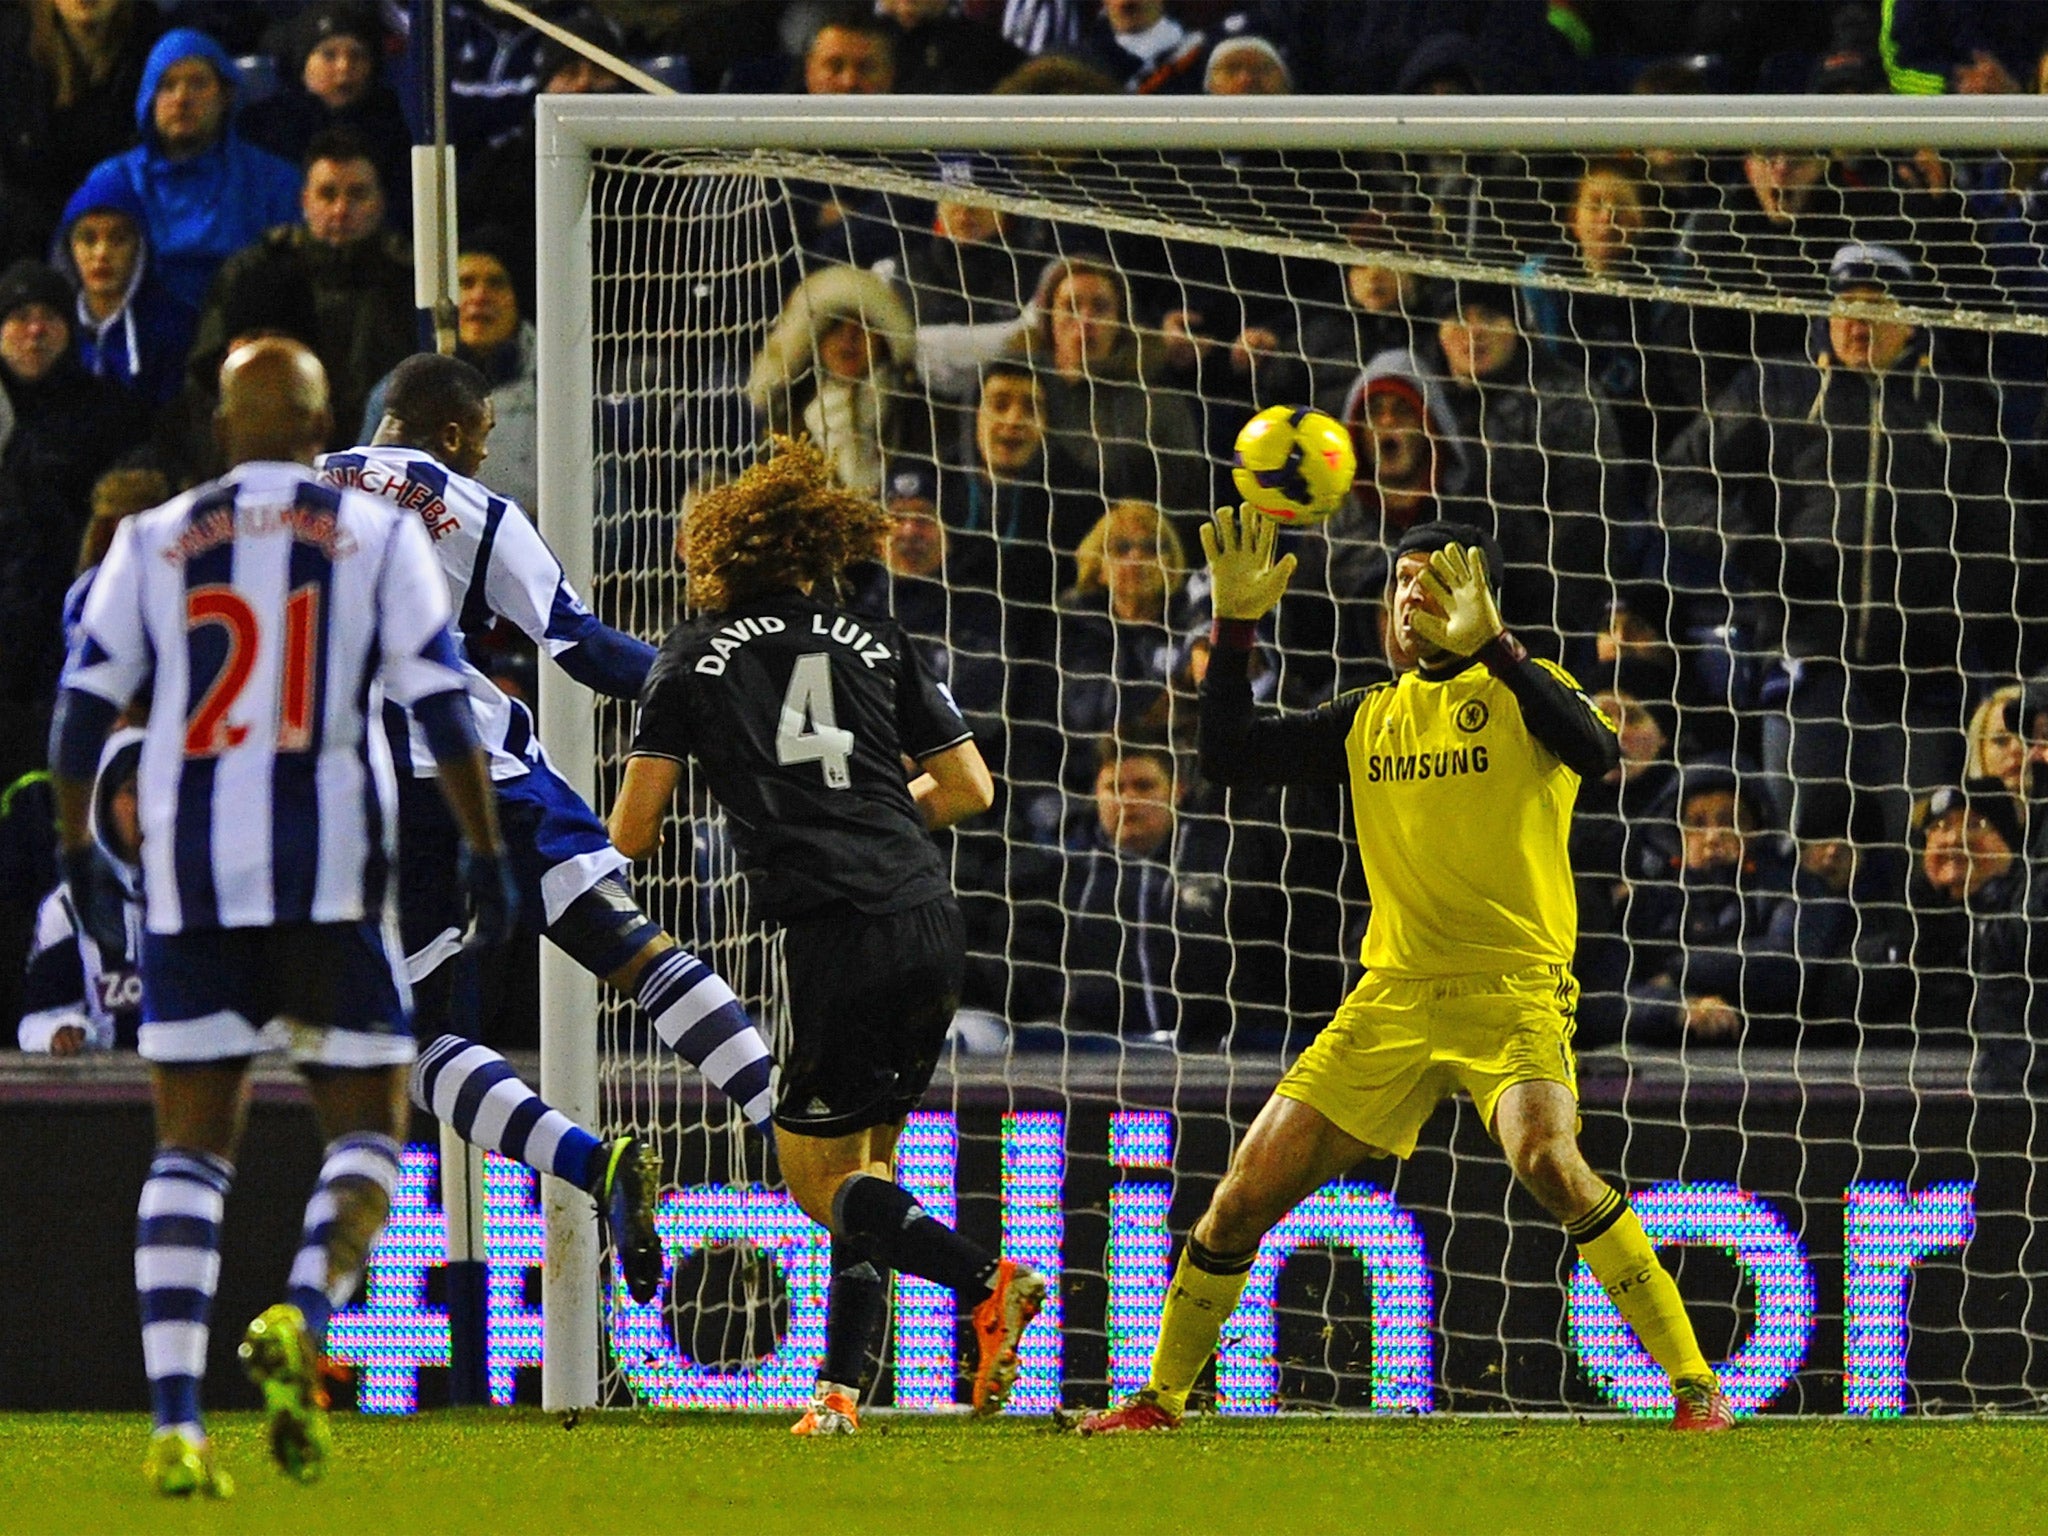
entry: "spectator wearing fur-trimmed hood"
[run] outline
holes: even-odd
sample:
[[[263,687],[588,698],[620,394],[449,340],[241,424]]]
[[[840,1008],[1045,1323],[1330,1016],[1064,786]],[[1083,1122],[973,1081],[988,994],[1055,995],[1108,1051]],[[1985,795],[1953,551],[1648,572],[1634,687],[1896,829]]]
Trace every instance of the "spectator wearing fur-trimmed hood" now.
[[[197,323],[197,311],[177,299],[152,271],[145,208],[125,175],[111,165],[102,165],[71,195],[52,243],[51,263],[76,291],[73,309],[75,345],[86,371],[132,390],[153,408],[176,393]]]
[[[914,320],[900,295],[883,276],[851,266],[826,266],[810,274],[790,294],[750,372],[745,391],[765,430],[791,434],[806,433],[822,447],[842,484],[864,495],[880,496],[885,458],[893,453],[929,452],[929,443],[912,442],[921,413],[907,407],[914,387]]]

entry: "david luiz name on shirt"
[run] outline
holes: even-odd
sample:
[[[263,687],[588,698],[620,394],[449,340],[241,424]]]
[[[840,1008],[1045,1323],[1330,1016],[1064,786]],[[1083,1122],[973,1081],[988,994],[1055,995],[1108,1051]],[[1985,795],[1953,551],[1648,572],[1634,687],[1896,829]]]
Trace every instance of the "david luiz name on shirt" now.
[[[785,633],[788,627],[785,620],[772,614],[743,617],[724,626],[709,638],[712,653],[701,657],[694,663],[693,670],[700,674],[718,676],[725,671],[727,657],[751,639],[761,635]],[[841,615],[828,618],[825,613],[813,613],[811,633],[852,648],[864,665],[871,669],[877,662],[891,660],[893,653],[879,639],[851,618]]]
[[[1489,751],[1483,744],[1454,749],[1404,754],[1372,754],[1367,757],[1364,776],[1367,783],[1406,782],[1484,773],[1489,767]]]

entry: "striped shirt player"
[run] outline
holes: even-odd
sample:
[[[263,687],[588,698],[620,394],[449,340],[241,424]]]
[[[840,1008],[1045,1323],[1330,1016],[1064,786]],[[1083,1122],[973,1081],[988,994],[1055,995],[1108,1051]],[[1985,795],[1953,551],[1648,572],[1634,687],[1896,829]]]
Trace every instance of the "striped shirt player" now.
[[[453,471],[427,452],[400,446],[372,446],[323,455],[315,465],[327,483],[376,495],[415,514],[431,540],[461,636],[479,636],[500,619],[514,626],[577,681],[611,696],[635,696],[653,656],[652,648],[601,624],[575,593],[555,556],[516,503]],[[577,798],[547,763],[528,706],[510,697],[465,655],[459,658],[464,686],[495,784],[518,786],[512,793],[563,798],[549,805],[551,838],[535,883],[547,924],[558,922],[572,901],[630,863],[613,848],[594,817],[586,828],[573,818]],[[419,726],[396,703],[387,703],[386,727],[400,772],[422,780],[433,776],[433,760]],[[407,956],[415,981],[431,973],[456,950],[460,935],[452,921]]]
[[[151,709],[139,774],[144,894],[150,938],[293,924],[381,923],[390,871],[389,831],[395,797],[387,748],[369,718],[373,686],[405,705],[463,685],[446,624],[447,602],[426,542],[370,498],[341,495],[294,465],[252,464],[123,525],[92,589],[64,679],[66,689],[119,710],[147,687]],[[152,1005],[141,1035],[143,1055],[159,1060],[221,1059],[257,1050],[254,1033],[209,1009],[188,1015],[166,1010]],[[323,1061],[410,1059],[410,1036],[378,1042],[335,1035],[321,1043]]]
[[[61,858],[78,921],[103,948],[121,946],[113,871],[90,835],[91,772],[118,711],[147,702],[137,781],[145,906],[139,1051],[155,1065],[159,1145],[139,1201],[135,1272],[156,1430],[144,1470],[162,1494],[231,1493],[201,1426],[199,1399],[247,1066],[277,1024],[302,1069],[327,1146],[282,1301],[250,1323],[240,1353],[268,1408],[271,1453],[290,1476],[318,1476],[329,1439],[319,1364],[329,1313],[352,1292],[396,1187],[404,1071],[414,1052],[401,960],[385,922],[392,859],[393,775],[377,716],[379,693],[414,708],[428,725],[446,791],[462,819],[480,930],[509,932],[513,905],[484,769],[447,630],[447,601],[423,530],[375,499],[338,491],[312,476],[309,461],[331,422],[324,371],[308,349],[281,339],[236,348],[221,368],[217,430],[229,473],[121,526],[88,596],[65,670],[50,746]]]
[[[82,1052],[135,1048],[141,1011],[141,983],[137,967],[142,929],[142,911],[137,852],[135,780],[144,732],[131,729],[113,732],[103,747],[93,793],[91,825],[96,844],[108,857],[122,893],[123,946],[104,950],[80,918],[67,885],[61,881],[39,903],[24,982],[18,1042],[22,1051],[66,1055]]]
[[[472,640],[500,621],[515,627],[575,680],[608,697],[636,698],[654,658],[653,648],[598,621],[567,581],[559,561],[517,504],[475,479],[495,419],[486,380],[465,362],[424,353],[399,365],[386,385],[384,418],[372,444],[322,456],[317,466],[331,484],[378,496],[414,516],[430,537],[461,638]],[[525,908],[548,938],[586,970],[640,1003],[660,1037],[763,1127],[771,1113],[773,1064],[767,1046],[726,982],[641,911],[623,874],[629,866],[586,801],[551,767],[526,709],[466,658],[461,664],[469,704],[490,757],[493,785]],[[412,768],[400,781],[401,921],[412,977],[421,990],[420,1033],[426,1041],[413,1077],[414,1100],[474,1143],[585,1186],[597,1141],[537,1098],[499,1054],[446,1028],[451,969],[443,964],[460,943],[460,906],[447,876],[451,827],[430,782],[417,724],[392,711],[386,716],[397,756]],[[633,1294],[649,1300],[660,1280],[660,1248],[649,1225],[638,1246],[622,1255]]]
[[[1346,784],[1374,909],[1363,945],[1364,976],[1275,1088],[1186,1244],[1167,1296],[1147,1389],[1083,1423],[1084,1433],[1171,1429],[1245,1284],[1261,1240],[1301,1196],[1370,1156],[1409,1156],[1422,1126],[1443,1099],[1465,1090],[1520,1181],[1556,1217],[1671,1383],[1679,1428],[1725,1429],[1733,1418],[1673,1285],[1623,1196],[1591,1171],[1578,1147],[1574,1054],[1576,903],[1566,847],[1579,782],[1612,771],[1620,756],[1613,728],[1563,669],[1531,658],[1501,622],[1496,598],[1500,551],[1481,530],[1439,521],[1412,527],[1393,548],[1389,634],[1417,663],[1395,682],[1343,695],[1310,712],[1255,713],[1247,673],[1256,623],[1281,600],[1294,558],[1271,563],[1275,524],[1246,508],[1203,529],[1218,621],[1201,700],[1201,769],[1214,782],[1232,786]]]

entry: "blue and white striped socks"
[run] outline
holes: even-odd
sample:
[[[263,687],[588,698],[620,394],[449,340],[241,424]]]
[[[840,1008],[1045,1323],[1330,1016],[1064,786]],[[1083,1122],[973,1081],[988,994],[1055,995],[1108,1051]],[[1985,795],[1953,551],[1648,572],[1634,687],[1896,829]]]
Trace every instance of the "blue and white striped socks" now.
[[[455,1035],[442,1034],[422,1049],[411,1071],[412,1102],[453,1128],[470,1143],[589,1189],[600,1141],[540,1098],[497,1051]],[[645,966],[634,992],[662,1040],[696,1067],[711,1084],[736,1103],[751,1122],[765,1131],[771,1123],[773,1062],[767,1045],[726,982],[687,950],[671,946]]]
[[[348,1179],[373,1185],[382,1191],[386,1211],[398,1181],[401,1150],[397,1141],[387,1135],[365,1132],[340,1136],[327,1146],[319,1177],[305,1214],[301,1244],[288,1278],[286,1300],[300,1309],[315,1344],[323,1348],[330,1312],[347,1301],[361,1277],[363,1253],[350,1252],[342,1272],[334,1273],[331,1240],[335,1235],[339,1206],[335,1185]]]
[[[505,1058],[488,1047],[445,1033],[421,1050],[410,1075],[412,1102],[456,1130],[466,1141],[587,1189],[601,1142],[545,1101],[522,1081]]]
[[[225,1198],[235,1173],[231,1163],[203,1151],[161,1147],[154,1158],[139,1201],[135,1267],[144,1359],[157,1429],[180,1428],[193,1440],[203,1439],[199,1392],[205,1369],[211,1312],[219,1276],[221,1231]]]
[[[666,949],[646,966],[635,987],[637,1001],[650,1017],[661,1039],[696,1067],[710,1083],[737,1104],[754,1125],[766,1131],[772,1116],[772,1059],[770,1050],[728,984],[707,965],[681,946]]]

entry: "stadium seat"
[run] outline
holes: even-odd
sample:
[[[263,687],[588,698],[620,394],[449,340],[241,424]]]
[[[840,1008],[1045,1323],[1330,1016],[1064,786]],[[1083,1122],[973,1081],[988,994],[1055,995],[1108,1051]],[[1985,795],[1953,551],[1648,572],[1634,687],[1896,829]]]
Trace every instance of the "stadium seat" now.
[[[264,54],[251,54],[238,57],[233,61],[238,77],[237,90],[237,107],[243,109],[276,95],[283,85],[275,58]]]
[[[694,78],[688,58],[682,54],[662,54],[634,60],[640,69],[680,93],[693,93],[695,89]]]

